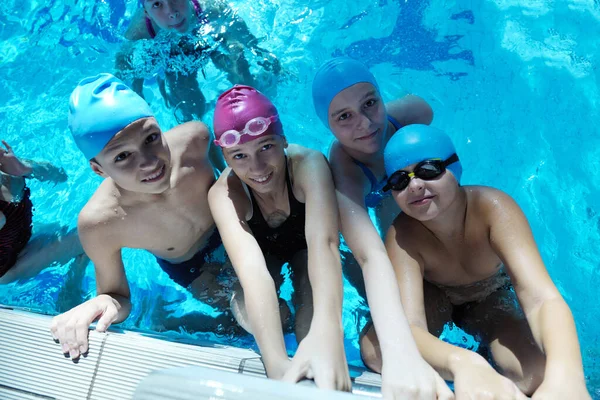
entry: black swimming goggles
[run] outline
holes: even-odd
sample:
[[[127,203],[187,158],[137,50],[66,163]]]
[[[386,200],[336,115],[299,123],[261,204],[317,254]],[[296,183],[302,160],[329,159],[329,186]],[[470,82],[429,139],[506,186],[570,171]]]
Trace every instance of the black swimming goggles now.
[[[447,160],[435,159],[424,160],[416,165],[412,172],[401,170],[394,172],[388,179],[386,184],[383,188],[383,191],[393,190],[396,191],[401,191],[407,188],[412,178],[416,177],[423,180],[433,180],[445,172],[447,166],[459,161],[457,154],[453,154]]]

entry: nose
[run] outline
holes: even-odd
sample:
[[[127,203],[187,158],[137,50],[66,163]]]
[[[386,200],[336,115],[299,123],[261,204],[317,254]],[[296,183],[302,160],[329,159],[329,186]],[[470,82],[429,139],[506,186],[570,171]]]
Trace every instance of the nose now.
[[[264,171],[266,164],[262,159],[261,157],[253,157],[250,164],[250,172],[253,173],[260,173]]]
[[[139,155],[139,159],[140,161],[139,166],[140,170],[146,171],[147,170],[152,170],[157,167],[158,158],[155,154],[151,153],[140,153]]]
[[[420,191],[424,189],[424,181],[414,175],[410,175],[410,180],[408,188],[411,192],[416,192]]]
[[[175,6],[173,1],[169,1],[167,4],[167,8],[166,12],[170,19],[176,19],[178,16],[179,18],[179,12]]]
[[[362,130],[368,130],[371,124],[371,120],[365,113],[361,113],[360,115],[359,126]]]

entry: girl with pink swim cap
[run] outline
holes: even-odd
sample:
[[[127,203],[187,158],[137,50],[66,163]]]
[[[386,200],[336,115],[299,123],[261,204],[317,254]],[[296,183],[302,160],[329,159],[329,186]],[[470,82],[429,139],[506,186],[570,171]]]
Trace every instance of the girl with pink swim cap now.
[[[139,0],[142,7],[133,17],[130,25],[124,36],[131,41],[146,39],[153,39],[162,31],[177,32],[181,34],[191,34],[195,27],[200,27],[198,40],[183,35],[179,43],[173,43],[174,53],[200,57],[204,51],[209,51],[208,55],[216,67],[227,74],[227,79],[232,83],[255,84],[255,78],[250,72],[250,65],[243,53],[246,48],[262,59],[259,63],[266,70],[278,74],[281,68],[278,59],[270,52],[258,45],[258,41],[248,28],[246,24],[226,3],[216,0]],[[165,80],[159,80],[161,91],[168,106],[173,107],[179,123],[201,118],[206,109],[206,99],[199,87],[197,80],[197,71],[188,74],[165,71]],[[123,71],[131,70],[131,50],[127,49],[117,54],[116,69]],[[130,86],[143,98],[143,79],[135,78]],[[216,49],[198,45],[206,42],[202,35],[210,36],[219,45]]]
[[[333,181],[327,162],[320,152],[287,142],[276,107],[261,93],[249,86],[235,86],[218,97],[214,118],[215,144],[221,147],[228,166],[209,192],[209,205],[226,249],[241,284],[234,292],[231,302],[233,314],[242,327],[253,334],[259,346],[267,374],[271,378],[295,382],[305,377],[314,379],[318,387],[349,391],[351,387],[343,343],[342,306],[342,275],[339,249],[338,212]],[[282,326],[286,324],[289,311],[283,301],[279,301],[278,294],[282,281],[281,266],[289,262],[294,287],[293,300],[296,311],[295,331],[299,346],[294,358],[288,359]]]

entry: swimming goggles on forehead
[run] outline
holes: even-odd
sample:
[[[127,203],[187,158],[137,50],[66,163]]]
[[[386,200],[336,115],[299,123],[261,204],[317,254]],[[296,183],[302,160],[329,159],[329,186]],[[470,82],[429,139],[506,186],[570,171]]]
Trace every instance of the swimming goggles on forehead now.
[[[278,120],[278,116],[275,115],[267,118],[263,117],[256,117],[248,121],[241,132],[234,129],[226,131],[221,135],[219,139],[214,141],[215,144],[221,147],[231,147],[236,145],[240,142],[242,135],[258,136],[264,133],[272,123]]]
[[[401,191],[407,188],[414,177],[424,180],[432,180],[440,176],[446,171],[446,167],[460,160],[456,154],[452,154],[447,160],[435,159],[424,160],[416,165],[412,172],[401,170],[394,172],[388,179],[386,184],[383,188],[383,191],[393,190],[396,191]]]

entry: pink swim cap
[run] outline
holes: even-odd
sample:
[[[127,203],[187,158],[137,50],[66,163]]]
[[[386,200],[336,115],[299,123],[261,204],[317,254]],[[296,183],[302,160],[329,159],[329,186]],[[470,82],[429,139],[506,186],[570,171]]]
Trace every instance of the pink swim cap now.
[[[232,130],[243,132],[248,121],[258,117],[266,118],[275,117],[265,131],[259,135],[254,136],[246,134],[241,135],[237,144],[242,144],[255,139],[268,135],[283,135],[283,127],[281,122],[278,117],[278,111],[272,102],[264,95],[252,87],[243,85],[236,85],[219,96],[216,105],[214,113],[213,126],[216,142],[218,141],[225,132]]]

